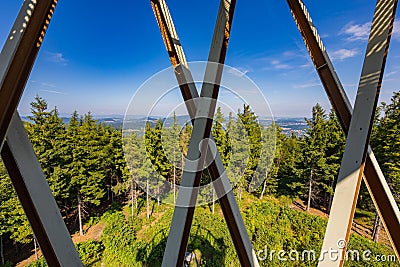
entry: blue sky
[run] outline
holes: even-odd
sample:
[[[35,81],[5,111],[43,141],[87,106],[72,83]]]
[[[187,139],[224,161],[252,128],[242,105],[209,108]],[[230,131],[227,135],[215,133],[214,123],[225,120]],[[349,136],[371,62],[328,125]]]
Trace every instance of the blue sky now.
[[[123,114],[133,94],[142,83],[155,73],[170,66],[168,58],[149,1],[120,1],[116,4],[102,0],[93,1],[60,0],[19,106],[20,114],[29,114],[29,104],[37,94],[48,100],[50,107],[57,106],[61,114],[69,114],[76,110],[82,114],[90,111],[96,115],[113,114]],[[269,103],[275,116],[309,117],[313,105],[318,102],[329,110],[329,103],[287,6],[285,0],[253,1],[238,0],[233,25],[226,63],[246,73],[261,89]],[[340,78],[350,99],[354,102],[368,36],[369,24],[372,19],[375,2],[369,0],[335,1],[321,0],[317,1],[305,0],[306,4],[317,27]],[[207,59],[219,3],[215,0],[192,1],[170,0],[168,4],[187,57],[188,61],[202,61]],[[400,68],[400,24],[398,15],[390,49],[380,101],[389,101],[392,92],[400,90],[399,78]],[[23,0],[1,0],[0,5],[0,44],[3,45]]]

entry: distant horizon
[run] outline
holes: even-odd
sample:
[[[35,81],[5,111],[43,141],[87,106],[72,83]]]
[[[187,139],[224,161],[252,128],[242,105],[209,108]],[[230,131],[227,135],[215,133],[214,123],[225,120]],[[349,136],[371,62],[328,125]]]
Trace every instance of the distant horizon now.
[[[169,67],[170,63],[151,5],[145,1],[123,1],[124,8],[99,0],[96,5],[83,2],[77,10],[75,1],[61,1],[55,11],[19,105],[20,114],[30,114],[30,104],[37,94],[49,101],[49,107],[57,106],[61,114],[71,114],[75,109],[82,115],[89,111],[97,116],[105,116],[111,114],[124,114],[132,96],[141,85],[155,74]],[[237,69],[254,81],[268,100],[274,117],[308,117],[312,108],[318,102],[327,112],[332,108],[288,7],[286,1],[266,1],[256,0],[252,2],[238,2],[225,63]],[[307,7],[351,103],[354,104],[375,5],[375,1],[356,0],[320,1],[304,0]],[[167,1],[188,62],[207,60],[218,8],[218,1],[211,1],[206,5],[201,1]],[[400,19],[397,13],[379,101],[389,102],[393,92],[400,90]],[[0,4],[1,15],[0,32],[0,46],[6,41],[22,2],[13,0],[2,0]],[[190,10],[196,10],[188,16]]]
[[[96,118],[109,118],[107,117],[114,118],[122,118],[126,116],[123,114],[96,114],[92,112],[90,112],[93,117]],[[310,116],[292,116],[289,115],[285,116],[274,116],[271,118],[276,119],[284,118],[295,119],[299,119],[310,118]],[[167,116],[163,115],[153,115],[149,116],[142,114],[138,114],[136,115],[129,115],[131,116],[135,116],[139,118],[153,117],[158,118],[164,118]],[[71,117],[73,113],[70,114],[66,113],[60,113],[59,111],[59,117],[64,118],[69,118]],[[23,114],[19,113],[20,117],[27,117],[32,116],[32,113],[27,114]],[[183,117],[188,116],[190,115],[184,114],[178,114],[177,117]],[[258,118],[265,119],[267,119],[271,117],[262,116],[258,116]],[[88,113],[89,112],[81,113],[78,112],[78,115],[84,115]],[[228,117],[228,114],[223,114],[227,116],[224,117]],[[51,110],[53,109],[48,109]],[[311,115],[311,110],[310,113]]]

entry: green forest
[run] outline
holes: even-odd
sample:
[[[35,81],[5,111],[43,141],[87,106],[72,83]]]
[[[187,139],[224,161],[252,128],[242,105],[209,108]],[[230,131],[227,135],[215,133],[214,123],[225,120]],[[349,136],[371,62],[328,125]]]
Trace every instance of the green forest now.
[[[178,125],[175,116],[168,126],[160,119],[154,125],[147,123],[143,129],[138,129],[123,137],[122,130],[97,122],[90,113],[82,115],[74,112],[66,124],[56,108],[50,109],[46,100],[37,96],[31,104],[31,115],[25,127],[47,180],[85,266],[160,266],[173,213],[173,206],[164,202],[172,202],[177,198],[175,185],[179,185],[185,156],[187,152],[192,129],[190,124]],[[256,253],[260,252],[260,266],[315,266],[318,259],[281,261],[276,257],[263,259],[264,250],[287,251],[320,250],[346,140],[334,111],[325,111],[321,105],[317,104],[312,108],[310,118],[305,119],[308,127],[304,136],[286,135],[278,125],[262,126],[249,106],[244,105],[236,114],[223,114],[219,107],[216,112],[212,130],[215,142],[224,164],[230,174],[243,173],[235,178],[234,191]],[[0,216],[1,266],[13,266],[29,257],[30,261],[25,261],[24,266],[46,266],[5,168],[1,163],[0,168]],[[239,266],[239,262],[220,208],[217,200],[196,208],[188,249],[195,257],[190,266]],[[398,203],[400,202],[400,92],[395,92],[389,103],[381,103],[377,110],[370,142],[376,157]],[[369,250],[374,255],[394,255],[365,184],[362,184],[355,216],[356,228],[350,237],[349,249],[362,251]],[[261,155],[261,135],[276,134],[275,150],[268,171],[262,172],[264,182],[254,190],[250,190],[250,182],[257,169],[267,169],[259,159]],[[362,259],[356,261],[346,261],[345,266],[400,266],[397,261],[366,261]],[[154,166],[156,172],[172,185],[168,194],[153,198],[155,192],[165,191],[165,184],[153,182],[154,171],[150,166]],[[201,184],[210,183],[208,172],[204,171]],[[247,159],[244,155],[246,148],[250,151]],[[145,186],[139,186],[138,181],[144,182]],[[243,135],[247,135],[247,140],[241,140]],[[164,140],[164,135],[171,137]]]

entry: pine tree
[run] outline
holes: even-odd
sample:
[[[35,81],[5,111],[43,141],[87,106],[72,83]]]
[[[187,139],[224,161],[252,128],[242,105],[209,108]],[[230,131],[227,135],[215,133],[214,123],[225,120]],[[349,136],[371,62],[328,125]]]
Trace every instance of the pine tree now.
[[[325,154],[327,166],[326,165],[327,170],[326,175],[324,180],[327,182],[325,188],[325,194],[324,201],[326,205],[325,207],[328,214],[329,214],[334,192],[334,188],[339,171],[346,141],[345,136],[336,115],[332,109],[328,116],[327,127],[327,134],[328,132]]]
[[[389,104],[383,103],[381,105],[377,110],[371,138],[371,145],[374,151],[376,157],[386,178],[397,203],[400,203],[400,194],[398,193],[400,189],[400,109],[400,91],[394,93]],[[360,198],[363,197],[360,202],[368,209],[371,209],[371,198],[364,183],[360,191]],[[374,241],[378,241],[381,224],[379,213],[375,210],[375,218],[372,237]]]
[[[248,183],[246,179],[246,171],[249,165],[250,158],[249,154],[251,153],[250,148],[250,138],[245,138],[248,136],[246,128],[239,118],[236,122],[231,112],[227,123],[227,129],[231,144],[231,152],[230,161],[227,169],[227,173],[229,178],[231,182],[237,189],[239,200],[242,196],[242,191],[247,188]]]
[[[98,128],[90,113],[85,115],[77,124],[77,115],[75,112],[70,121],[68,129],[71,153],[70,161],[68,163],[65,167],[70,178],[71,182],[71,198],[76,199],[75,203],[78,210],[78,216],[80,219],[80,233],[83,234],[82,224],[83,214],[85,204],[99,205],[102,198],[104,197],[105,193],[104,187],[106,178],[104,163],[105,155]]]
[[[215,115],[214,120],[212,131],[213,137],[219,153],[220,153],[221,158],[225,168],[227,168],[227,167],[229,163],[231,151],[231,146],[229,137],[227,133],[224,129],[224,125],[225,119],[220,107],[218,107]]]
[[[262,190],[260,194],[260,199],[262,199],[265,193],[269,194],[273,194],[277,193],[278,185],[279,181],[278,177],[278,173],[282,163],[284,161],[282,148],[283,142],[286,136],[282,132],[281,128],[274,122],[263,131],[263,147],[263,151],[261,155],[261,163],[258,167],[257,175],[262,175],[264,180],[262,187]]]
[[[33,234],[24,212],[19,200],[13,187],[9,176],[8,176],[2,163],[0,163],[0,232],[1,242],[5,235],[9,236],[11,239],[24,244],[31,242]]]
[[[327,181],[328,174],[327,167],[328,169],[325,153],[328,140],[328,136],[326,122],[326,116],[325,112],[321,106],[318,104],[312,108],[312,120],[306,119],[307,124],[309,127],[304,144],[304,166],[303,177],[309,177],[307,185],[307,210],[308,212],[313,201],[317,204],[321,204],[321,199],[324,193],[330,186],[329,180]]]
[[[398,203],[400,203],[400,180],[400,127],[400,92],[395,92],[389,104],[382,103],[381,108],[382,112],[382,116],[379,120],[376,129],[373,134],[371,142],[378,161],[387,180]]]
[[[278,139],[279,141],[279,136],[282,141],[280,150],[282,155],[282,161],[280,162],[280,166],[278,170],[279,183],[278,188],[279,193],[285,195],[291,195],[297,197],[303,195],[304,181],[302,174],[303,162],[303,157],[304,159],[302,148],[305,139],[297,137],[293,132],[289,137],[282,135],[278,135]]]
[[[168,155],[168,159],[170,163],[172,169],[170,171],[169,176],[169,180],[171,187],[173,198],[174,204],[176,199],[176,185],[180,183],[180,179],[182,166],[182,158],[180,146],[180,127],[178,124],[176,115],[174,112],[173,120],[171,125],[167,127],[163,126],[162,137],[162,143],[165,155]]]
[[[249,105],[243,105],[243,112],[238,111],[238,118],[244,126],[246,130],[247,134],[248,142],[250,151],[249,156],[248,162],[244,173],[245,183],[247,188],[257,167],[259,161],[261,150],[261,127],[254,112],[251,109]],[[241,138],[244,138],[246,135],[242,135]]]
[[[44,174],[48,181],[51,190],[55,198],[59,204],[63,203],[69,196],[70,184],[67,176],[63,168],[68,157],[68,150],[65,142],[66,132],[65,126],[62,120],[59,116],[57,107],[50,111],[47,110],[48,106],[46,101],[42,98],[36,95],[35,101],[31,103],[31,110],[32,114],[29,118],[34,123],[27,123],[26,126],[27,132]]]
[[[13,198],[15,198],[15,194],[10,180],[1,161],[0,164],[0,250],[1,264],[3,265],[5,264],[4,251],[3,240],[5,235],[11,233],[13,225],[11,223],[9,217],[12,210],[15,209],[15,206],[9,206],[14,201],[9,201]]]

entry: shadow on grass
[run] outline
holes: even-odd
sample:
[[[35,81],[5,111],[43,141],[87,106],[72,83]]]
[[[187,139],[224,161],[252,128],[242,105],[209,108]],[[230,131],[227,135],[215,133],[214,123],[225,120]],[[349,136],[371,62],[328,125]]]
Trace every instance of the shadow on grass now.
[[[196,231],[191,233],[187,250],[188,253],[193,253],[192,261],[190,266],[224,266],[225,255],[227,247],[222,238],[217,238],[208,230],[197,227]],[[144,267],[157,267],[161,266],[167,239],[167,230],[163,230],[154,236],[152,240],[144,247],[139,250],[137,256],[137,262],[141,262]]]

